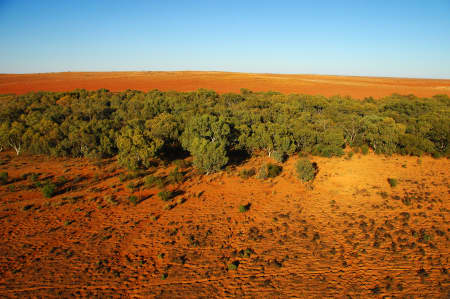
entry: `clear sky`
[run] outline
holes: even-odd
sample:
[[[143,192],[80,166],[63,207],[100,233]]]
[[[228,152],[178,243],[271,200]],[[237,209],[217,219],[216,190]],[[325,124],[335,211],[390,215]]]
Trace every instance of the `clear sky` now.
[[[450,78],[450,0],[436,1],[431,0],[349,1],[276,1],[193,0],[189,1],[157,0],[140,1],[90,0],[0,0],[0,73],[26,73],[72,71],[161,70],[206,70],[273,73],[300,73],[445,78]]]

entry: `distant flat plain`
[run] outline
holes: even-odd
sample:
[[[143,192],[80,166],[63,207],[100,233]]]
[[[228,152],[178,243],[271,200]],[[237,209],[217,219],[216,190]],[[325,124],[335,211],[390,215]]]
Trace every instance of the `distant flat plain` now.
[[[79,88],[90,90],[104,88],[114,91],[122,91],[128,89],[147,91],[157,89],[164,91],[172,90],[181,91],[192,91],[201,88],[214,90],[219,93],[239,92],[242,87],[254,91],[276,91],[287,94],[295,93],[330,96],[336,95],[347,96],[362,99],[366,97],[380,98],[394,93],[403,94],[413,94],[420,97],[427,97],[439,94],[445,94],[450,95],[450,79],[423,79],[380,77],[336,76],[332,75],[278,74],[192,71],[174,71],[168,72],[154,71],[140,72],[71,72],[24,74],[0,74],[0,94],[12,93],[21,94],[33,91],[67,91]]]

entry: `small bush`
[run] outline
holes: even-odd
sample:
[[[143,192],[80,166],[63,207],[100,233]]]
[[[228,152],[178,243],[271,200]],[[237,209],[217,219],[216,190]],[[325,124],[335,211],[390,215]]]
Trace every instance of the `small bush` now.
[[[158,196],[164,201],[168,201],[172,199],[173,195],[174,194],[170,191],[162,191],[158,193]]]
[[[162,178],[157,176],[150,175],[145,178],[145,182],[146,186],[151,187],[158,186],[156,187],[163,188],[166,184]]]
[[[282,169],[282,167],[278,165],[270,163],[267,164],[262,166],[259,172],[258,176],[260,179],[273,178],[277,176],[281,173]]]
[[[389,183],[391,187],[396,187],[398,183],[397,179],[393,178],[388,178],[388,183]]]
[[[250,208],[250,204],[245,204],[247,205],[239,205],[239,211],[242,213],[247,212],[249,209]]]
[[[146,172],[144,171],[132,171],[134,172],[124,173],[119,176],[119,180],[122,182],[123,182],[134,179],[145,176]]]
[[[173,163],[176,167],[182,169],[186,168],[190,166],[190,163],[184,160],[180,159],[176,160]]]
[[[129,200],[131,204],[136,205],[137,205],[138,201],[137,197],[133,195],[129,197]]]
[[[351,151],[347,153],[346,159],[349,160],[352,158],[354,153]]]
[[[56,188],[55,184],[51,183],[48,183],[44,185],[41,190],[43,195],[47,198],[49,198],[53,197],[56,193]]]
[[[267,166],[268,173],[268,177],[271,178],[273,178],[277,176],[282,172],[282,168],[281,166],[269,163]]]
[[[282,163],[286,161],[287,157],[286,153],[285,153],[281,151],[277,151],[273,152],[272,156],[277,162]]]
[[[178,170],[178,167],[177,167],[172,171],[170,172],[168,176],[168,181],[169,179],[170,183],[181,183],[185,180],[184,179],[183,173]]]
[[[39,177],[39,174],[35,173],[31,173],[29,177],[30,178],[32,182],[37,182]]]
[[[132,182],[130,182],[127,186],[127,188],[133,191],[135,188],[136,190],[136,185]]]
[[[8,181],[8,173],[6,172],[1,172],[0,175],[0,184],[3,185],[7,183]]]
[[[116,201],[114,195],[106,195],[104,198],[106,202],[110,203],[108,204],[117,205],[118,203],[118,201]]]
[[[228,269],[231,270],[237,270],[239,265],[239,261],[235,261],[229,264],[228,265]]]
[[[242,169],[239,174],[240,177],[244,179],[248,179],[250,177],[254,176],[256,174],[256,170],[253,168],[249,169]]]
[[[361,146],[361,151],[363,155],[367,155],[369,151],[369,149],[368,145],[365,144]]]
[[[316,174],[316,168],[314,164],[308,159],[304,158],[299,160],[298,161],[296,165],[296,169],[298,176],[302,181],[306,182],[310,181],[314,179]]]
[[[173,209],[176,205],[174,204],[167,204],[162,208],[165,210],[169,210]]]

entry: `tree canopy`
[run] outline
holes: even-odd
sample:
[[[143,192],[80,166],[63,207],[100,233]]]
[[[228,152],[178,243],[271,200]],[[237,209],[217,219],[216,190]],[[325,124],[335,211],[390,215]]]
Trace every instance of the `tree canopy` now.
[[[38,92],[9,97],[0,103],[0,150],[14,149],[17,155],[23,152],[52,155],[96,158],[117,156],[120,164],[132,169],[149,166],[152,160],[162,157],[170,150],[188,151],[193,157],[194,165],[207,173],[217,171],[226,166],[233,151],[263,152],[281,162],[286,156],[301,152],[330,157],[342,155],[345,147],[369,147],[377,154],[430,155],[437,157],[450,157],[450,98],[444,94],[428,98],[394,95],[377,100],[370,99],[360,100],[337,96],[329,97],[293,94],[285,95],[275,92],[253,92],[243,89],[239,95],[231,93],[220,95],[213,91],[200,89],[194,92],[163,92],[156,90],[145,92],[130,90],[115,93],[102,89],[97,91],[76,90],[68,92]]]

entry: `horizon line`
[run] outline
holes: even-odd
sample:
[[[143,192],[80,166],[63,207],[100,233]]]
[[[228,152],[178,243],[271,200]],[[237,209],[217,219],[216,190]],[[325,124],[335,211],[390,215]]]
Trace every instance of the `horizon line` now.
[[[339,74],[315,73],[294,73],[286,72],[288,73],[276,72],[253,72],[235,71],[213,70],[193,70],[189,69],[171,70],[165,70],[161,69],[155,70],[147,70],[141,69],[143,70],[79,70],[71,71],[73,70],[59,71],[39,72],[35,72],[13,73],[15,72],[8,73],[0,72],[0,75],[32,75],[47,74],[70,73],[121,73],[144,72],[162,72],[173,73],[177,72],[208,73],[252,74],[259,75],[297,75],[324,76],[347,77],[374,78],[385,78],[408,79],[433,80],[450,80],[450,76],[448,77],[427,77],[405,76],[398,76],[376,75],[361,75]]]

